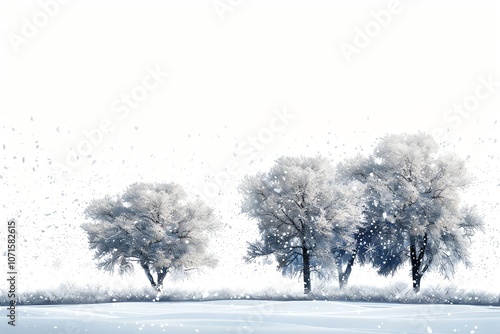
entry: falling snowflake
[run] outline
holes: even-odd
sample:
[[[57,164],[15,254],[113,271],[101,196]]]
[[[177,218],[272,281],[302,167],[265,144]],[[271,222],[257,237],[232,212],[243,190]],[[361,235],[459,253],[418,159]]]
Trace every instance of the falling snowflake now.
[[[59,258],[55,258],[52,263],[53,268],[57,269],[61,269],[63,265],[63,263],[61,259]]]

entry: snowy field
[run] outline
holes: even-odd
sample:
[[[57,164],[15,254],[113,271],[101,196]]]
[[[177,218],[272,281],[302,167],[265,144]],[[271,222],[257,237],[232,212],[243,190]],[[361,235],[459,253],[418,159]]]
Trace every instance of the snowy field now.
[[[17,326],[13,328],[4,321],[0,324],[1,333],[50,333],[59,334],[102,333],[292,333],[472,333],[500,333],[500,307],[457,305],[430,305],[365,303],[320,301],[287,301],[223,300],[200,302],[114,303],[85,305],[29,306],[18,306]],[[6,320],[5,307],[1,309],[1,318]]]

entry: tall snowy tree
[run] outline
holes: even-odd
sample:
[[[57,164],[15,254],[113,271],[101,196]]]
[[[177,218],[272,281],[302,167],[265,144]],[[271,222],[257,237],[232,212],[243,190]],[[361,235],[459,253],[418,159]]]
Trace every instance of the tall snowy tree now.
[[[401,248],[405,244],[400,242],[401,238],[399,231],[393,223],[386,219],[385,207],[381,204],[381,195],[385,190],[375,176],[374,172],[377,165],[373,163],[372,156],[368,159],[360,155],[340,163],[337,168],[337,176],[338,182],[351,182],[355,180],[365,185],[362,196],[364,220],[358,227],[353,236],[354,244],[351,251],[341,248],[334,250],[334,258],[338,267],[339,286],[342,288],[347,285],[354,264],[357,259],[361,265],[372,264],[378,269],[379,273],[384,275],[394,272],[405,261],[404,252]],[[377,264],[383,263],[382,267]]]
[[[121,274],[133,269],[133,262],[137,262],[144,271],[152,286],[159,291],[168,272],[173,270],[184,271],[205,266],[212,267],[216,265],[216,259],[208,252],[209,232],[216,230],[221,225],[211,209],[200,201],[188,202],[184,191],[179,185],[172,183],[134,183],[128,187],[122,195],[93,200],[85,211],[85,216],[95,222],[82,224],[82,228],[87,232],[90,249],[95,250],[95,255],[100,269],[112,272],[117,268]],[[157,282],[152,275],[152,271],[157,273]]]
[[[361,262],[371,262],[380,274],[387,275],[395,272],[409,259],[414,290],[418,292],[423,275],[429,270],[436,270],[446,277],[453,275],[458,263],[470,264],[468,250],[471,238],[477,230],[482,229],[483,221],[474,208],[461,203],[461,192],[470,184],[472,179],[465,166],[465,161],[454,154],[441,154],[435,141],[428,134],[415,134],[389,135],[381,140],[370,157],[353,159],[343,166],[345,175],[350,175],[350,180],[360,180],[366,185],[368,209],[364,211],[369,222],[374,223],[369,228],[369,234],[365,232],[366,242],[357,248]]]
[[[335,267],[332,263],[332,249],[340,246],[347,247],[353,244],[352,235],[362,218],[361,208],[358,202],[361,184],[340,185],[333,182],[333,167],[327,159],[320,157],[308,158],[280,157],[268,172],[246,177],[240,188],[243,199],[242,212],[257,220],[261,239],[250,243],[247,257],[249,261],[261,256],[274,256],[283,275],[291,276],[303,274],[304,292],[309,293],[311,289],[311,273],[315,272],[320,276],[328,277],[335,273]]]

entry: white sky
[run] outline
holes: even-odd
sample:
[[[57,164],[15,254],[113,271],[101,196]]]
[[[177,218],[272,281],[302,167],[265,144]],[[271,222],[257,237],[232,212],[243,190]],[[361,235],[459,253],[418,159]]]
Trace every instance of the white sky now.
[[[194,285],[243,285],[280,279],[271,266],[245,266],[241,261],[246,241],[253,239],[256,225],[239,214],[236,186],[242,176],[270,166],[278,155],[323,154],[336,162],[360,152],[369,152],[377,138],[389,133],[444,130],[443,145],[468,159],[478,181],[465,197],[478,204],[487,219],[486,233],[475,238],[473,271],[461,270],[452,283],[478,288],[500,289],[500,266],[497,262],[500,232],[499,224],[500,166],[498,151],[500,77],[499,54],[499,4],[494,1],[402,1],[387,25],[371,36],[368,44],[347,60],[340,45],[353,44],[358,30],[376,26],[372,11],[379,12],[391,6],[389,1],[249,1],[77,1],[60,4],[45,24],[41,4],[49,2],[2,0],[0,4],[0,86],[2,181],[2,217],[19,219],[21,288],[49,287],[66,281],[93,282],[107,276],[95,272],[84,234],[79,227],[85,205],[91,198],[121,192],[129,183],[137,181],[175,181],[206,196],[217,209],[227,226],[216,248],[221,255],[221,268],[194,281]],[[114,129],[91,147],[91,157],[82,157],[77,167],[64,169],[69,148],[74,150],[86,139],[83,133],[96,128],[107,118]],[[134,92],[148,74],[149,67],[169,74],[123,118],[122,95]],[[203,189],[215,175],[236,164],[239,170],[220,189],[222,193],[214,197]],[[477,101],[469,115],[447,110],[458,104]],[[373,281],[373,276],[355,267],[352,282]],[[294,115],[287,125],[275,120],[277,109]],[[215,2],[233,6],[221,17],[214,7]],[[254,155],[249,153],[251,138],[260,135]],[[432,275],[422,284],[441,282]],[[40,26],[34,32],[25,26],[34,22]],[[489,78],[495,83],[488,89],[482,82]],[[6,240],[5,230],[0,231],[1,241]],[[213,279],[223,272],[223,281]],[[405,271],[399,276],[409,280]]]

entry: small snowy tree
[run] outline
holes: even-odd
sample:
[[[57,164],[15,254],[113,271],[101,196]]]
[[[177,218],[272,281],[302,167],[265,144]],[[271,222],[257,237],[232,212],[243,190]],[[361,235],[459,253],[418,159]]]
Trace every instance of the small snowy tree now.
[[[207,251],[209,239],[208,233],[219,227],[219,222],[212,210],[200,201],[189,202],[185,200],[186,194],[179,185],[172,183],[153,184],[149,183],[134,183],[128,187],[122,195],[113,198],[109,196],[92,201],[85,211],[86,216],[95,222],[82,224],[82,228],[87,232],[90,249],[95,250],[95,257],[98,261],[98,268],[112,272],[118,267],[120,275],[133,269],[132,262],[137,262],[143,269],[152,286],[159,291],[168,272],[173,270],[184,271],[205,266],[212,267],[216,265],[216,261]],[[151,272],[156,272],[157,279],[156,283]]]
[[[249,244],[247,260],[252,260],[261,256],[274,256],[283,275],[291,276],[303,274],[304,292],[309,293],[311,289],[311,273],[315,272],[320,276],[330,276],[335,270],[332,259],[332,250],[340,245],[344,247],[352,244],[352,235],[362,217],[360,207],[357,202],[359,191],[354,184],[340,185],[333,182],[333,169],[329,161],[321,157],[310,158],[280,157],[269,172],[246,177],[240,188],[240,192],[243,197],[242,212],[257,220],[261,239]]]
[[[368,233],[364,232],[365,242],[358,247],[361,262],[368,261],[383,275],[395,273],[409,257],[411,268],[411,273],[414,291],[419,291],[422,276],[429,270],[436,270],[446,277],[453,275],[457,264],[462,262],[469,266],[468,251],[470,239],[482,226],[482,219],[477,213],[475,209],[461,204],[460,192],[470,184],[471,178],[465,167],[465,161],[452,154],[440,154],[437,145],[431,136],[421,133],[417,134],[388,135],[379,142],[371,156],[365,159],[359,158],[350,161],[343,169],[349,171],[352,179],[362,181],[368,189],[366,216],[371,225]]]

